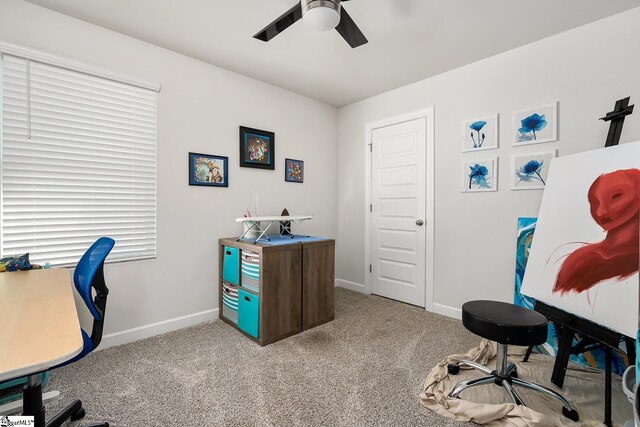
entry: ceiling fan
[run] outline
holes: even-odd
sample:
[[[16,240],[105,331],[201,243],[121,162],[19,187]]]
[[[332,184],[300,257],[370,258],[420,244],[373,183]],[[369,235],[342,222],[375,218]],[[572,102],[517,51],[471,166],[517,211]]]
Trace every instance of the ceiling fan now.
[[[350,0],[300,0],[291,8],[259,32],[252,37],[267,42],[296,22],[302,18],[304,23],[315,30],[322,31],[327,31],[335,28],[351,47],[355,48],[369,42],[349,15],[340,4]]]

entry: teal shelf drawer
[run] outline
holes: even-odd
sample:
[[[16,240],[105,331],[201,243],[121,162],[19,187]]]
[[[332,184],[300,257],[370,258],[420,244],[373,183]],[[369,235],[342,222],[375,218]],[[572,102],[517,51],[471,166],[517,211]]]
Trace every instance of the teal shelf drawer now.
[[[235,285],[239,285],[239,272],[240,268],[239,261],[239,249],[234,247],[224,246],[223,267],[223,280],[227,282]]]
[[[238,293],[238,327],[245,332],[256,339],[259,338],[259,296],[245,291],[239,288]]]

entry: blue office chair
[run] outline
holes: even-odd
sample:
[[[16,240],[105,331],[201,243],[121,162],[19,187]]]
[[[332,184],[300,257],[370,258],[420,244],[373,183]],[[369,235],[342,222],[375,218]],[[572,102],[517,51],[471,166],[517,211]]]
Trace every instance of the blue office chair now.
[[[109,291],[105,282],[103,270],[104,262],[116,242],[112,239],[107,237],[101,237],[87,250],[78,263],[74,272],[74,284],[77,291],[84,301],[94,319],[91,335],[81,329],[83,340],[83,349],[76,357],[53,368],[58,368],[74,362],[82,358],[98,347],[102,338],[107,296]],[[74,421],[84,417],[85,411],[80,400],[76,400],[46,423],[46,427],[60,427],[68,418]],[[109,427],[107,422],[89,425],[84,427]]]
[[[107,237],[101,237],[86,251],[76,266],[73,276],[73,282],[78,292],[84,301],[93,317],[93,326],[91,330],[91,336],[81,329],[83,345],[82,351],[74,358],[53,368],[58,368],[81,359],[95,349],[102,340],[102,332],[104,328],[104,316],[109,290],[105,284],[103,268],[105,259],[115,244],[114,240]],[[45,427],[59,427],[69,418],[74,421],[84,417],[85,411],[80,400],[76,400],[48,422]],[[41,373],[40,383],[35,393],[40,395],[39,400],[36,396],[36,405],[42,405],[42,387],[46,382],[49,375],[49,371]],[[19,386],[27,383],[28,378],[24,377],[2,383],[0,389]],[[108,427],[109,423],[99,423],[84,427]],[[25,396],[25,405],[30,404]],[[19,394],[14,398],[20,398]]]
[[[116,242],[112,238],[100,237],[83,255],[75,268],[74,277],[74,284],[77,291],[84,301],[94,319],[90,335],[82,329],[83,345],[82,352],[72,359],[53,368],[54,369],[76,361],[82,358],[98,347],[102,338],[105,312],[108,289],[105,283],[103,271],[104,262]],[[0,385],[0,389],[25,385],[22,395],[23,399],[23,410],[29,409],[29,413],[37,413],[42,412],[44,419],[44,412],[42,404],[42,388],[48,377],[48,371],[40,373],[40,379],[35,385],[28,384],[26,377],[5,382]],[[85,416],[85,411],[80,400],[76,400],[46,423],[46,427],[59,427],[68,419],[77,420]],[[108,427],[109,423],[92,424],[84,427]],[[20,398],[20,393],[13,398]]]

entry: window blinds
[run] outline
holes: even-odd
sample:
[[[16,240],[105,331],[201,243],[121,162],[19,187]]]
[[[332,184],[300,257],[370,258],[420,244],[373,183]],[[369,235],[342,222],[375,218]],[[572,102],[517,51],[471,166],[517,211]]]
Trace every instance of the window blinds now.
[[[71,70],[7,55],[2,55],[2,127],[0,184],[1,188],[1,242],[2,256],[30,253],[32,262],[49,263],[53,266],[75,265],[86,249],[100,236],[109,236],[117,242],[109,257],[109,261],[143,259],[156,255],[156,92]]]

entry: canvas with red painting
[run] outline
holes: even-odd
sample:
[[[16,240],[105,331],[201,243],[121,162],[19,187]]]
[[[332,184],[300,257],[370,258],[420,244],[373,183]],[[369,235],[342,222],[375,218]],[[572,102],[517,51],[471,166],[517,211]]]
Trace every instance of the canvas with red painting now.
[[[522,288],[522,293],[568,312],[585,318],[631,337],[635,337],[638,320],[640,197],[640,141],[553,159],[551,164],[540,210],[536,233],[533,241]]]

